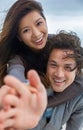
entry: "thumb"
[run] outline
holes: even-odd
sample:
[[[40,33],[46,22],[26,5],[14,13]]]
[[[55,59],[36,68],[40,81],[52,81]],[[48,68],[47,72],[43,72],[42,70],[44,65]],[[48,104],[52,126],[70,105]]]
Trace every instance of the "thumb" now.
[[[27,73],[29,81],[31,86],[32,86],[40,90],[41,90],[41,89],[43,85],[41,82],[40,78],[38,74],[35,70],[32,70],[28,71],[28,75]]]
[[[38,91],[38,107],[39,107],[39,110],[41,110],[39,112],[41,112],[43,114],[44,111],[46,109],[46,106],[47,106],[47,93],[46,93],[46,90],[43,84],[42,83],[41,81],[40,78],[37,72],[35,70],[30,70],[30,71],[28,71],[28,79],[29,79],[30,84],[32,87],[36,88],[37,91]],[[42,111],[42,112],[41,112]]]

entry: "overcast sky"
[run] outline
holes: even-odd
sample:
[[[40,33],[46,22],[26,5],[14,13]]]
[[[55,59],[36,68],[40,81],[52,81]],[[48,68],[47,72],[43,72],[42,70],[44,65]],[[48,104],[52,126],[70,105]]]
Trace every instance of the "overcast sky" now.
[[[73,13],[77,15],[83,15],[79,13],[82,12],[83,14],[83,0],[37,0],[40,1],[42,3],[43,7],[44,9],[45,7],[45,13],[46,11],[48,15],[49,14],[56,13],[56,16],[58,14],[62,14]],[[17,0],[0,0],[0,11],[5,10],[3,9],[7,9]]]
[[[40,1],[43,7],[45,15],[47,20],[49,33],[55,33],[59,30],[63,30],[64,29],[70,31],[68,30],[74,31],[79,35],[82,41],[82,45],[83,43],[83,0],[37,0]],[[2,24],[6,13],[1,13],[5,10],[9,10],[7,9],[17,0],[0,0],[0,25]]]

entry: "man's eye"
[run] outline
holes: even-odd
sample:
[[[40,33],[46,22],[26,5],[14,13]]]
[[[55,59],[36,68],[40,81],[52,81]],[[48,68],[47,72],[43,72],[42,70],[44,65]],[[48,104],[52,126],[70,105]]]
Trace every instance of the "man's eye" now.
[[[56,64],[50,63],[49,65],[54,68],[55,67],[57,67]]]
[[[72,67],[68,66],[67,67],[66,65],[65,70],[70,71],[72,70]]]
[[[77,67],[75,66],[71,65],[73,66],[66,66],[64,67],[66,71],[72,71]]]

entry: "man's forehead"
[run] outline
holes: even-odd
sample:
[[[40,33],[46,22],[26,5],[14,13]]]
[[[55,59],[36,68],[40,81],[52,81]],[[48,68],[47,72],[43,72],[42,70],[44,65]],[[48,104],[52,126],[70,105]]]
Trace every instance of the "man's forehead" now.
[[[74,51],[72,50],[63,50],[63,57],[65,58],[70,55],[74,54]]]

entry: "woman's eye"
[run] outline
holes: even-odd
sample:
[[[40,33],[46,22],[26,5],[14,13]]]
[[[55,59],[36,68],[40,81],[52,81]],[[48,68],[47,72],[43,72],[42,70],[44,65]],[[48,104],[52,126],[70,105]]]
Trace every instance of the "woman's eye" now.
[[[37,23],[37,27],[38,26],[42,25],[43,22],[41,21]]]
[[[23,33],[29,32],[30,30],[31,29],[27,29],[23,30]]]

